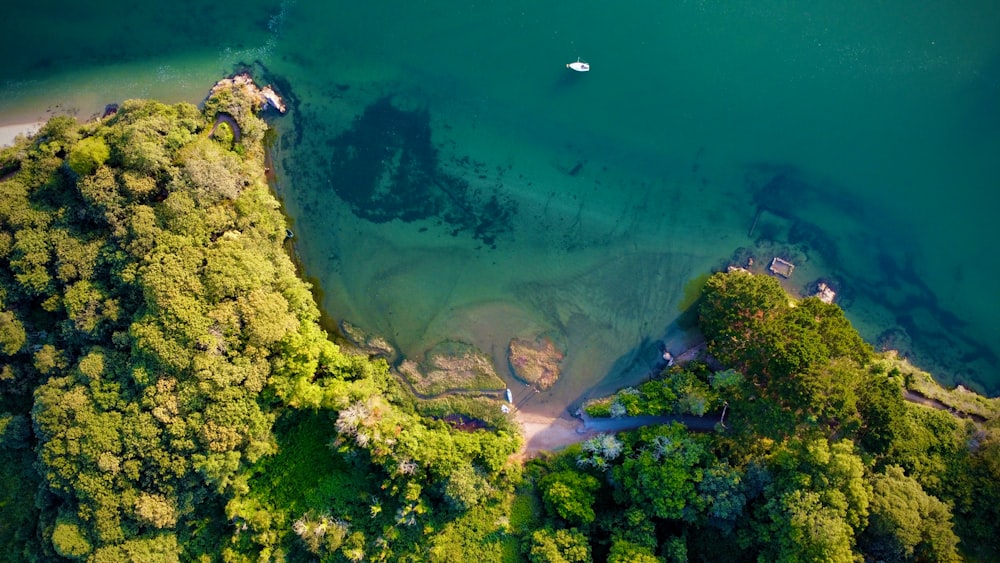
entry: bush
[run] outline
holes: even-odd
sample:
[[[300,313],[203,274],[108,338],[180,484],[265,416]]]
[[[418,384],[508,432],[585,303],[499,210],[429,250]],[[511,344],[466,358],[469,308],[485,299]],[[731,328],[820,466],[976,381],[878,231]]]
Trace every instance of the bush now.
[[[110,156],[110,149],[102,137],[88,137],[80,141],[73,147],[68,156],[67,161],[67,165],[79,176],[86,176],[92,173],[107,161]]]

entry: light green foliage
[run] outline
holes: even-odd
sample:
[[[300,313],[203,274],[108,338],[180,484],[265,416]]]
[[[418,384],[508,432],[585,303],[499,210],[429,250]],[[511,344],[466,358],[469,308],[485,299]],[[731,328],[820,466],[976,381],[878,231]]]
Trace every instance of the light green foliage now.
[[[968,454],[962,429],[953,416],[946,412],[907,403],[902,417],[895,422],[900,426],[886,458],[887,462],[901,465],[908,474],[916,479],[931,494],[940,495],[948,490],[949,484],[948,479],[951,475],[950,465],[960,461]]]
[[[712,388],[718,392],[728,391],[737,387],[743,382],[744,378],[743,374],[733,369],[729,369],[714,373],[711,379]]]
[[[577,458],[578,465],[582,467],[592,467],[602,471],[607,470],[612,462],[620,457],[624,448],[624,444],[614,434],[598,434],[598,435],[585,441],[581,447],[581,452]]]
[[[678,370],[669,372],[665,384],[669,386],[677,398],[673,413],[680,414],[691,414],[697,416],[704,416],[708,411],[716,409],[717,397],[708,384],[693,373]]]
[[[91,551],[91,545],[80,529],[78,522],[68,518],[61,518],[56,524],[52,533],[52,544],[57,553],[63,557],[76,560],[81,560],[87,556]]]
[[[17,353],[23,346],[27,338],[27,335],[21,322],[10,311],[0,311],[0,352],[8,356]]]
[[[194,106],[129,101],[113,118],[86,128],[82,141],[72,120],[55,120],[45,127],[14,177],[4,182],[0,219],[5,260],[0,267],[4,310],[0,311],[0,344],[16,363],[3,369],[24,409],[31,409],[47,513],[64,513],[66,523],[45,539],[70,556],[89,553],[94,560],[179,560],[182,545],[211,551],[221,541],[218,528],[192,524],[209,521],[216,506],[247,491],[246,467],[275,450],[272,428],[277,405],[267,390],[286,388],[286,344],[296,338],[306,352],[368,380],[377,370],[335,352],[315,353],[325,341],[312,298],[281,246],[284,224],[277,205],[262,183],[262,162],[242,161],[200,135],[206,120]],[[67,152],[69,166],[80,178],[75,186],[67,181],[55,154]],[[38,343],[31,356],[20,358],[30,336]],[[320,368],[317,361],[300,374],[312,381]],[[359,382],[356,393],[370,395],[376,388]],[[274,554],[274,531],[262,547]],[[264,511],[255,512],[256,523],[265,522]],[[8,422],[12,437],[19,424]],[[23,413],[9,420],[25,421]]]
[[[79,176],[87,176],[91,174],[108,160],[110,156],[110,150],[104,138],[93,136],[82,139],[74,145],[67,158],[67,165]]]
[[[598,480],[590,475],[571,470],[565,470],[545,476],[539,484],[543,499],[548,510],[573,525],[586,525],[594,521],[595,515],[593,506],[595,501],[594,496],[600,486]]]
[[[234,132],[231,126],[226,121],[219,121],[215,128],[212,138],[224,148],[231,149],[234,141]]]
[[[637,545],[624,540],[619,540],[612,543],[607,559],[608,563],[660,563],[661,560],[654,555],[652,549],[646,546]]]
[[[112,546],[108,546],[97,549],[89,560],[95,563],[117,563],[125,561],[137,561],[153,563],[178,563],[181,559],[181,548],[178,544],[176,537],[170,534],[159,534],[154,536],[131,540]]]
[[[773,553],[775,561],[794,560],[815,562],[852,563],[855,559],[852,551],[853,535],[852,529],[840,516],[836,508],[824,504],[819,493],[813,491],[795,490],[780,497],[780,502],[772,509],[776,511],[775,518],[781,525],[775,528],[776,541],[764,549],[764,553]]]
[[[873,487],[870,522],[862,537],[862,542],[866,552],[886,562],[917,560],[932,561],[960,561],[956,549],[958,539],[952,531],[951,512],[948,506],[936,498],[927,494],[915,480],[907,476],[899,466],[888,466],[883,474],[875,475],[872,481]]]
[[[445,481],[444,494],[446,501],[455,509],[459,511],[466,511],[492,494],[492,487],[483,472],[471,465],[463,465],[456,468]]]
[[[195,189],[199,196],[210,201],[218,198],[235,199],[250,180],[243,175],[241,158],[206,139],[192,142],[181,155],[184,177]]]
[[[576,529],[562,529],[554,530],[550,528],[543,528],[532,533],[527,547],[528,557],[532,563],[583,563],[591,560],[591,549],[586,537]]]
[[[744,545],[755,542],[766,560],[853,561],[854,535],[866,526],[872,486],[864,479],[864,467],[849,441],[830,443],[823,437],[794,442],[778,450],[768,462],[775,479],[765,490],[766,503],[759,509],[756,521],[751,524],[752,535],[743,535]]]

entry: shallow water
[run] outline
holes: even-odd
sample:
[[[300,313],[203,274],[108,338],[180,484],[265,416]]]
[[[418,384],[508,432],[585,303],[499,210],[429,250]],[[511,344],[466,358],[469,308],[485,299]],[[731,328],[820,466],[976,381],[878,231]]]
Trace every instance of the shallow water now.
[[[778,252],[798,265],[787,287],[798,292],[820,277],[833,280],[848,315],[869,341],[899,347],[943,381],[1000,394],[999,299],[992,294],[1000,263],[992,253],[1000,171],[1000,5],[985,1],[941,5],[851,1],[822,6],[796,2],[634,2],[622,8],[584,0],[567,9],[514,1],[454,5],[449,2],[326,3],[301,1],[250,4],[249,17],[218,26],[180,23],[146,38],[141,14],[112,34],[69,34],[86,48],[63,64],[49,51],[22,54],[4,79],[0,119],[69,98],[85,116],[126,95],[198,100],[214,78],[239,62],[259,61],[258,71],[276,81],[294,105],[290,115],[273,121],[281,136],[275,147],[280,193],[295,224],[295,245],[310,275],[320,280],[328,313],[387,336],[407,355],[416,356],[443,339],[467,340],[496,355],[498,368],[506,374],[505,350],[510,337],[550,334],[566,349],[565,378],[550,391],[529,398],[528,409],[558,411],[581,397],[640,379],[659,358],[661,341],[677,353],[689,343],[677,323],[693,283],[705,273],[752,254],[759,268]],[[582,75],[563,68],[581,56],[594,68]]]

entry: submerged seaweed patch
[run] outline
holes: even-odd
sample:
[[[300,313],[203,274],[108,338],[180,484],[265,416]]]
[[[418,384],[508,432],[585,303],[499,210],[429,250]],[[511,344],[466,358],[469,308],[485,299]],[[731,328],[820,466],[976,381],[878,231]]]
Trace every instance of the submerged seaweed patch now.
[[[429,112],[422,108],[410,110],[398,108],[391,97],[383,97],[368,107],[355,121],[353,127],[332,140],[332,184],[335,190],[357,216],[376,223],[382,223],[397,219],[408,222],[436,218],[457,234],[467,231],[476,239],[492,245],[498,235],[508,230],[510,221],[516,210],[516,204],[500,190],[500,185],[494,186],[492,193],[484,193],[471,187],[468,180],[443,172],[437,149],[433,146]]]

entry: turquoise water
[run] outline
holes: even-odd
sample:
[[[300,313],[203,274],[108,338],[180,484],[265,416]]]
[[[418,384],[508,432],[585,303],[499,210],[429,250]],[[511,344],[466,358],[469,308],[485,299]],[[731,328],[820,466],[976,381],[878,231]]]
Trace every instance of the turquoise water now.
[[[833,281],[846,312],[869,341],[901,350],[944,382],[1000,394],[1000,299],[993,295],[1000,263],[993,253],[1000,170],[1000,5],[988,1],[944,3],[914,2],[634,2],[612,8],[589,0],[558,8],[531,2],[241,2],[249,17],[230,18],[191,2],[159,25],[156,4],[106,34],[86,32],[87,27],[117,21],[116,10],[74,14],[88,25],[64,26],[43,41],[29,32],[0,44],[5,55],[34,40],[38,49],[20,49],[3,77],[0,121],[67,103],[85,117],[109,101],[135,95],[197,101],[217,75],[244,61],[281,86],[294,106],[289,116],[275,119],[278,191],[295,223],[297,253],[323,288],[328,313],[384,335],[414,358],[442,339],[465,339],[496,355],[498,368],[506,373],[504,353],[510,337],[551,333],[566,348],[565,377],[555,388],[530,399],[534,410],[559,410],[583,396],[637,380],[657,361],[661,341],[676,353],[686,346],[681,309],[687,284],[707,272],[753,254],[758,268],[779,253],[798,265],[787,287],[800,292],[820,277]],[[579,56],[592,63],[588,75],[564,69]]]

